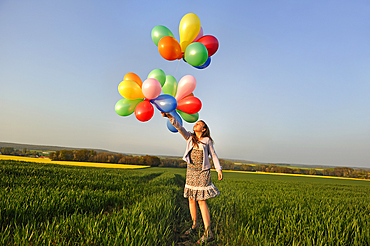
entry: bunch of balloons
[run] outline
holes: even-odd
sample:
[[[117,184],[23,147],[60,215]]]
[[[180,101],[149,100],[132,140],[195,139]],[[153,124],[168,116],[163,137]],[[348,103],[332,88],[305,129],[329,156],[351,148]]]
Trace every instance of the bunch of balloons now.
[[[151,35],[153,41],[158,47],[158,51],[163,58],[170,61],[184,58],[182,59],[197,69],[202,69],[208,67],[211,61],[211,57],[218,50],[219,44],[217,38],[211,35],[207,35],[203,36],[203,29],[199,17],[193,13],[188,13],[181,19],[179,27],[180,43],[175,39],[173,34],[167,27],[160,25],[155,26],[152,30]]]
[[[194,76],[188,75],[182,77],[178,83],[172,75],[167,75],[160,69],[155,69],[150,72],[144,83],[136,73],[128,73],[124,76],[123,81],[119,84],[118,89],[123,98],[116,103],[115,108],[117,114],[121,116],[129,116],[135,112],[135,115],[138,120],[144,122],[150,120],[154,114],[154,109],[153,105],[162,112],[166,113],[170,113],[182,124],[181,118],[190,123],[197,121],[199,117],[198,113],[202,106],[201,101],[192,94],[196,86],[196,80]],[[170,131],[177,132],[177,130],[167,121],[167,125]]]

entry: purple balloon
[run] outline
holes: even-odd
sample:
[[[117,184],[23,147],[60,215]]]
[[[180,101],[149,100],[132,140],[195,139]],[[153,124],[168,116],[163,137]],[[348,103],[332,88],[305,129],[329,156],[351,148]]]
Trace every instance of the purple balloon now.
[[[154,99],[151,99],[150,102],[156,106],[161,112],[168,113],[175,110],[177,106],[177,102],[175,98],[172,96],[167,94],[163,94]]]

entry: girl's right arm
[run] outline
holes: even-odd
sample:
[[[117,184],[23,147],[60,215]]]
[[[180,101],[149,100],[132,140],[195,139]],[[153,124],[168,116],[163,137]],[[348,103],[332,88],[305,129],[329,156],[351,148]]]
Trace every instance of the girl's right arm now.
[[[180,133],[185,139],[186,140],[187,140],[191,137],[191,133],[186,130],[171,114],[167,113],[162,113],[163,117],[168,117],[170,122]]]

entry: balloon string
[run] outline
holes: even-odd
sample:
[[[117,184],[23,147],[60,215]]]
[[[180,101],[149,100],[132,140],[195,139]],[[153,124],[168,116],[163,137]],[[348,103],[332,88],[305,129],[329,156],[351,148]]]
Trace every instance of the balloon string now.
[[[178,62],[176,70],[174,76],[176,79],[176,75],[179,65],[180,61],[182,60],[180,59],[179,58],[179,62]]]

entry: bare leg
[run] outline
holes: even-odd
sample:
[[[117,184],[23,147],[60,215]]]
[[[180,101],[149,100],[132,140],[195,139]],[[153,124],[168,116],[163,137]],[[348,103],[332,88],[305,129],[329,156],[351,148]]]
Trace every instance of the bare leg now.
[[[195,228],[197,225],[197,212],[196,201],[190,198],[188,198],[189,202],[189,207],[191,216],[193,223],[192,228]]]
[[[201,212],[204,224],[205,229],[205,233],[208,237],[208,235],[212,235],[211,227],[210,224],[211,224],[210,219],[210,214],[209,209],[205,200],[200,200],[198,202]]]

